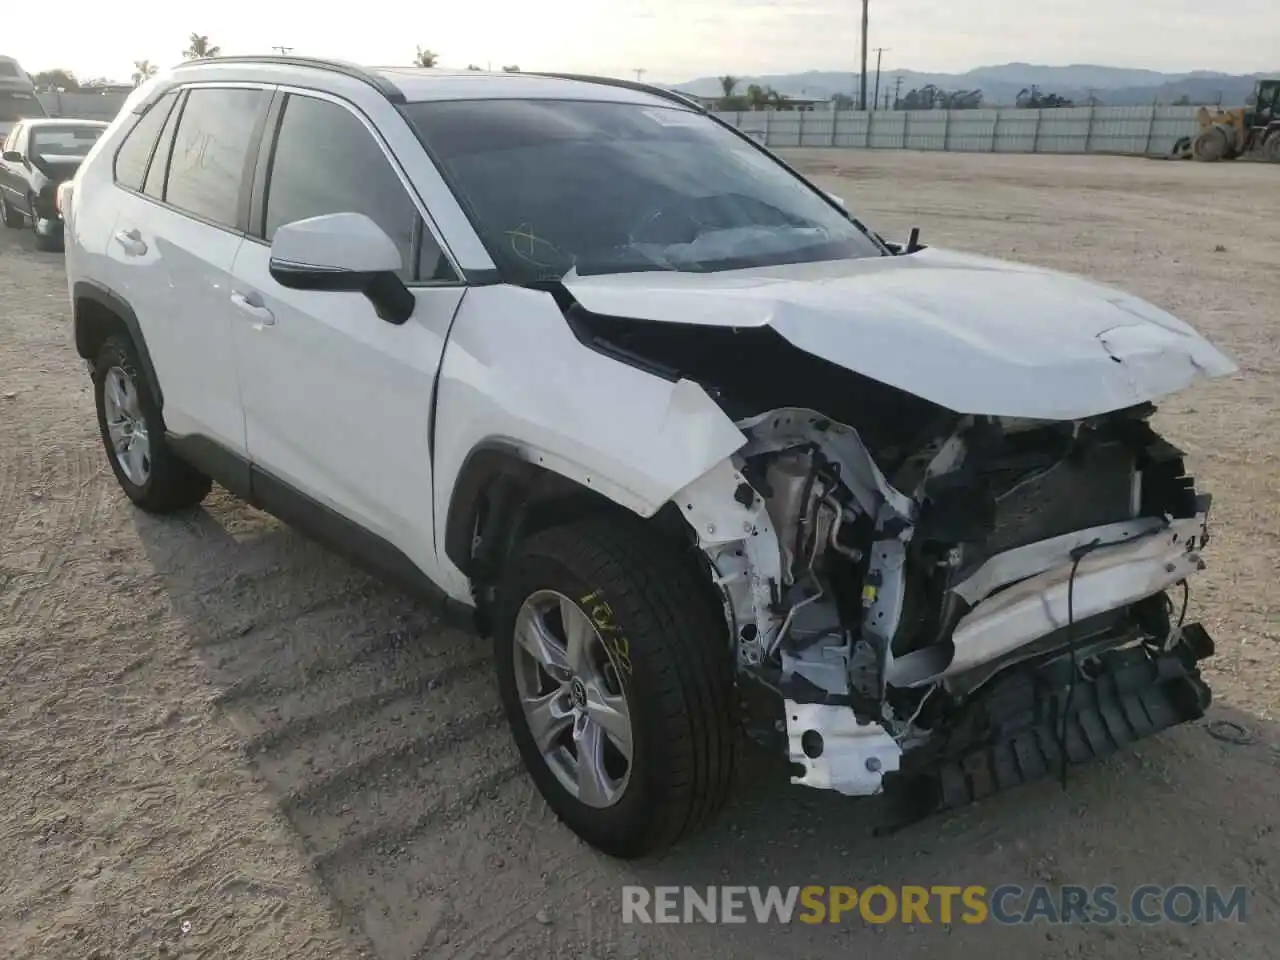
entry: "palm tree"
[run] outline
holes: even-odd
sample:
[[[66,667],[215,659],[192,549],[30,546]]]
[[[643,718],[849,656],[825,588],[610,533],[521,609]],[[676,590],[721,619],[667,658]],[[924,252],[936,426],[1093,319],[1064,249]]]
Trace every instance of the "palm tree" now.
[[[734,90],[739,82],[739,78],[729,75],[725,75],[719,78],[723,92],[723,97],[727,99],[733,96]]]
[[[414,60],[414,65],[419,67],[428,68],[436,66],[438,59],[438,55],[433,51],[418,46]]]
[[[190,60],[212,58],[220,55],[220,47],[210,44],[208,36],[193,32],[190,36],[189,46],[183,53],[184,58]]]
[[[156,65],[150,63],[147,59],[134,61],[134,71],[132,78],[135,87],[139,86],[148,79],[152,77],[157,73],[158,69]]]

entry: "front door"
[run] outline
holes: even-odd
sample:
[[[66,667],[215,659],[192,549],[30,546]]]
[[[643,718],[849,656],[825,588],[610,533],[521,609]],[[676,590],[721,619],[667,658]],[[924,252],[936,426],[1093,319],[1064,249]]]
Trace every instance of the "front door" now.
[[[290,94],[284,104],[266,184],[261,223],[253,225],[233,267],[233,298],[239,306],[232,330],[245,412],[248,450],[255,467],[397,547],[430,576],[435,566],[429,436],[434,385],[450,323],[464,294],[380,140],[346,104],[317,96]],[[363,294],[291,290],[276,283],[269,274],[270,241],[279,225],[338,211],[364,213],[377,223],[400,245],[404,267],[401,274],[418,301],[413,317],[399,327],[381,320]]]

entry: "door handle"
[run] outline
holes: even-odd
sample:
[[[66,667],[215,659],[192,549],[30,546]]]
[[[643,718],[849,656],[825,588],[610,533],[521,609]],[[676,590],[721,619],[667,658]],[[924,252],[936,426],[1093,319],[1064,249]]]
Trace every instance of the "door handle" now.
[[[146,254],[148,246],[142,239],[140,231],[136,228],[128,231],[122,230],[117,232],[114,237],[128,256],[141,256]]]
[[[276,324],[276,318],[272,311],[263,305],[259,294],[252,292],[245,294],[233,292],[230,298],[232,303],[240,310],[254,319],[257,325],[270,326]]]

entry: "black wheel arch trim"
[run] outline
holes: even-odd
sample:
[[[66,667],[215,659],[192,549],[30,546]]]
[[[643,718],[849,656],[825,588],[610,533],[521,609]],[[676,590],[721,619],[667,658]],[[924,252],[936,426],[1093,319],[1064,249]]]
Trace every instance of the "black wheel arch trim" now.
[[[135,313],[125,300],[113,291],[96,281],[80,280],[74,282],[72,292],[75,343],[78,355],[89,361],[93,360],[95,351],[89,328],[79,308],[82,301],[92,302],[108,310],[118,318],[132,339],[144,374],[152,387],[157,405],[162,411],[164,404],[163,391],[153,363],[140,325]]]
[[[492,439],[479,442],[468,454],[456,476],[444,528],[444,553],[474,583],[492,583],[500,573],[501,565],[528,520],[534,506],[544,517],[565,519],[589,510],[626,510],[597,491],[533,461],[525,449],[510,440]]]

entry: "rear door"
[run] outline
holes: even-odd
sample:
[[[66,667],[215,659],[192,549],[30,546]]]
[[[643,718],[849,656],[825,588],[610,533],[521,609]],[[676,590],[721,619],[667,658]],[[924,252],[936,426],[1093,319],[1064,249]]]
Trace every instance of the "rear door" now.
[[[430,576],[435,567],[429,438],[435,379],[450,324],[464,293],[457,272],[423,217],[406,178],[368,117],[348,102],[320,93],[283,90],[260,163],[261,199],[235,263],[233,287],[242,309],[232,326],[241,383],[249,453],[256,467],[397,547]],[[288,290],[269,275],[270,241],[281,224],[337,212],[363,212],[399,244],[404,265],[400,275],[414,293],[417,308],[407,323],[397,326],[379,319],[367,298],[357,293]],[[388,121],[404,122],[388,104]]]
[[[138,314],[163,390],[166,425],[174,434],[204,437],[242,458],[248,454],[231,338],[230,270],[243,239],[254,159],[273,91],[264,86],[200,84],[184,89],[170,105],[155,147],[139,172],[135,163],[122,175],[120,165],[128,140],[116,158],[121,201],[108,249],[126,300]]]

